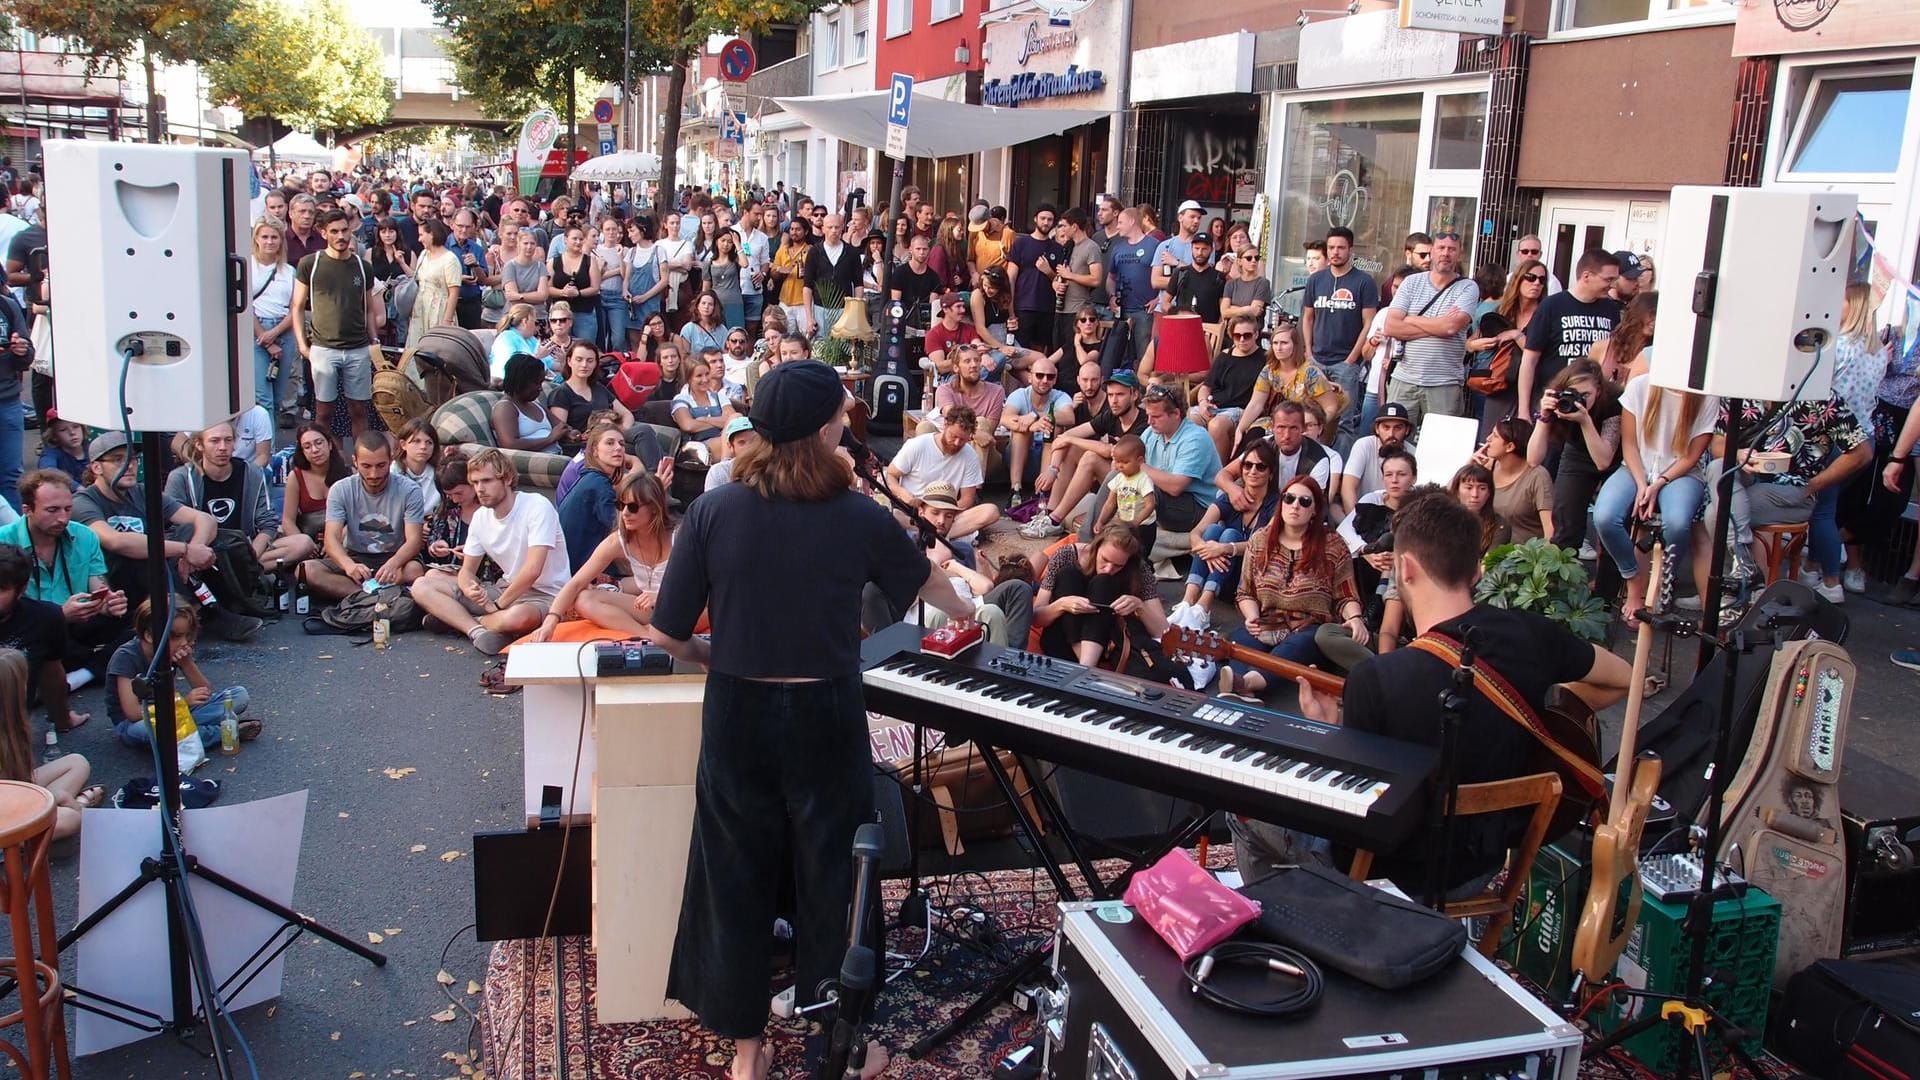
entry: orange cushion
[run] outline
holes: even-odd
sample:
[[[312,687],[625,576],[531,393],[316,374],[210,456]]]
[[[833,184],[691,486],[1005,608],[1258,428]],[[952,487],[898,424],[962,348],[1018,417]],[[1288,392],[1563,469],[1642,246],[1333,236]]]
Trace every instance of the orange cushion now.
[[[552,643],[581,643],[594,640],[621,640],[624,634],[602,627],[587,620],[577,618],[561,621],[547,640]],[[704,611],[695,627],[695,633],[706,633],[710,631],[707,615]],[[508,650],[528,639],[526,635],[507,646]]]

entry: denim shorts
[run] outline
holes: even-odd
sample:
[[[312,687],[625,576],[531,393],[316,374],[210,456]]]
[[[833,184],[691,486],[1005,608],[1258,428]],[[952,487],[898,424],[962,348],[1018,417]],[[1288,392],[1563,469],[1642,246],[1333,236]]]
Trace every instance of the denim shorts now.
[[[335,402],[343,395],[353,401],[371,401],[373,368],[370,346],[348,349],[337,349],[315,344],[309,349],[315,399],[321,402]]]

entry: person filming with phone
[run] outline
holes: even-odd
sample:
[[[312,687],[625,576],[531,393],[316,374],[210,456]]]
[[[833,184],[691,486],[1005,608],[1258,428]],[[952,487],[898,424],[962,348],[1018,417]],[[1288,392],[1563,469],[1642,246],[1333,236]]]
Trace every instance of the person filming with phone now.
[[[1118,521],[1101,530],[1091,541],[1064,545],[1049,558],[1034,597],[1033,625],[1042,628],[1042,650],[1049,655],[1094,667],[1113,668],[1122,646],[1141,633],[1157,641],[1169,627],[1165,608],[1134,529]]]

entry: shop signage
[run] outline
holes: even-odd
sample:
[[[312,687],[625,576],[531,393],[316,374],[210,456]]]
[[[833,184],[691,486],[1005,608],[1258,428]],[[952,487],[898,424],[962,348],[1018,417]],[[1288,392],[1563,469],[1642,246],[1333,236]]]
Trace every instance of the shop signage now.
[[[1498,35],[1504,30],[1504,0],[1399,0],[1399,27],[1406,29],[1421,29],[1483,35]]]
[[[1181,42],[1140,50],[1134,54],[1130,74],[1130,99],[1136,103],[1251,92],[1255,34],[1243,31],[1209,38]],[[1313,24],[1301,32],[1302,73],[1306,65],[1306,33],[1318,27],[1351,22],[1360,16]],[[1393,12],[1381,12],[1390,19]]]
[[[1043,32],[1041,20],[1034,19],[1025,23],[1019,47],[1018,62],[1023,68],[1033,56],[1074,49],[1079,43],[1078,34],[1070,28],[1049,27]]]
[[[1920,0],[1747,0],[1736,7],[1733,55],[1742,56],[1859,49],[1920,44]]]
[[[1453,33],[1401,28],[1394,11],[1373,11],[1343,18],[1310,23],[1299,31],[1298,86],[1303,89],[1417,81],[1454,74],[1458,60],[1458,37]]]
[[[983,84],[981,91],[982,103],[991,106],[1017,107],[1023,102],[1101,92],[1107,87],[1104,73],[1098,70],[1081,71],[1077,65],[1070,65],[1064,72],[1054,73],[1024,72],[1005,79],[995,79]]]

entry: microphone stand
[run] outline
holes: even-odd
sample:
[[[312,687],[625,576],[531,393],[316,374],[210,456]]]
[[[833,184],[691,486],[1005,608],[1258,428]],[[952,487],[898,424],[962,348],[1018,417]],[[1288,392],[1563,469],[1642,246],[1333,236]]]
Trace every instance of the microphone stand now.
[[[830,1029],[828,1044],[814,1075],[816,1080],[856,1080],[865,1069],[866,1047],[864,1032],[867,1013],[881,983],[877,928],[880,901],[879,862],[884,846],[884,835],[879,825],[869,822],[858,827],[853,844],[854,889],[849,919],[849,945],[838,979],[835,1019]]]
[[[1451,853],[1457,829],[1455,806],[1459,786],[1457,766],[1459,735],[1467,702],[1474,689],[1475,630],[1469,628],[1463,637],[1459,663],[1451,673],[1448,686],[1440,693],[1441,717],[1441,751],[1433,798],[1437,805],[1431,815],[1433,840],[1437,845],[1437,856],[1431,865],[1427,904],[1434,911],[1443,911],[1451,866]]]

